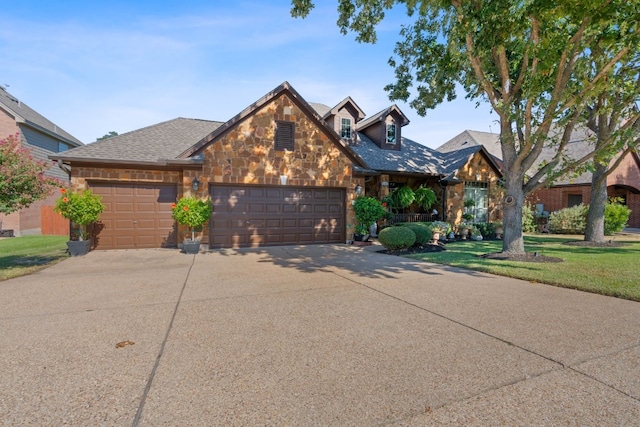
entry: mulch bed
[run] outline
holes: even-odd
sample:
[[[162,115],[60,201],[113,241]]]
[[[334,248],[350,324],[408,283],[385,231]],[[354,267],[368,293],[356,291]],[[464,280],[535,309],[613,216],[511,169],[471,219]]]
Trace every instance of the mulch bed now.
[[[511,254],[500,252],[495,253],[491,253],[479,255],[481,258],[497,260],[508,261],[527,262],[548,263],[552,263],[563,262],[564,260],[560,258],[547,256],[540,254],[536,252],[528,252],[524,254]]]
[[[402,250],[390,250],[384,249],[376,252],[384,254],[400,256],[411,254],[428,253],[445,251],[446,249],[443,245],[437,244],[428,244],[423,246],[413,247]]]

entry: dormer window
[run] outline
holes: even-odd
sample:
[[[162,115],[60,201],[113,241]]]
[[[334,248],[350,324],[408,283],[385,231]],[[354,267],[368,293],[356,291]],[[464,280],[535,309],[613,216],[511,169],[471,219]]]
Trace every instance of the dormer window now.
[[[352,135],[351,120],[350,118],[342,118],[341,121],[341,128],[340,132],[341,138],[346,139],[351,139]]]
[[[387,144],[392,144],[393,146],[396,142],[396,125],[394,124],[387,124],[386,127],[386,140]]]

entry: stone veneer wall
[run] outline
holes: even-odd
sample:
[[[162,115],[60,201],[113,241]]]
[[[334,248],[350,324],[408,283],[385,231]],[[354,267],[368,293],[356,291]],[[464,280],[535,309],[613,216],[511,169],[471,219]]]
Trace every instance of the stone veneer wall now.
[[[502,216],[500,209],[503,192],[502,188],[498,186],[498,181],[499,177],[494,171],[482,154],[476,153],[472,158],[459,172],[457,178],[462,181],[479,182],[485,182],[489,184],[489,202],[488,211],[489,221],[501,220]],[[461,222],[464,211],[464,193],[465,187],[464,182],[453,185],[447,187],[447,221],[455,225]]]
[[[281,175],[287,175],[287,185],[294,186],[338,187],[347,188],[348,202],[355,197],[354,189],[357,184],[364,186],[364,180],[352,177],[352,162],[318,126],[284,93],[262,107],[245,120],[230,129],[218,139],[204,149],[204,164],[202,174],[197,176],[205,189],[209,183],[270,185],[281,186]],[[274,149],[274,141],[276,121],[289,121],[295,123],[294,151],[278,151]],[[347,225],[348,229],[355,224],[355,216],[351,204],[347,203]]]

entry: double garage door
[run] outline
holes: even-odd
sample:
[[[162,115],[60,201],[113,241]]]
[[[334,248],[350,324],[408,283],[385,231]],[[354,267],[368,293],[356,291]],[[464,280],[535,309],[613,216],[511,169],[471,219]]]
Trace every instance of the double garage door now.
[[[212,248],[248,247],[299,244],[345,243],[346,196],[343,188],[275,187],[247,186],[213,186],[209,189],[213,205],[213,212],[209,227],[209,243]],[[176,245],[176,225],[171,215],[171,204],[177,200],[177,189],[175,185],[90,183],[93,192],[101,196],[105,207],[97,227],[96,248],[101,249],[118,249],[171,247]]]
[[[212,220],[210,224],[210,247],[215,248],[271,246],[276,245],[333,243],[345,243],[345,190],[341,188],[320,188],[298,187],[225,186],[213,185],[210,190],[213,207]]]

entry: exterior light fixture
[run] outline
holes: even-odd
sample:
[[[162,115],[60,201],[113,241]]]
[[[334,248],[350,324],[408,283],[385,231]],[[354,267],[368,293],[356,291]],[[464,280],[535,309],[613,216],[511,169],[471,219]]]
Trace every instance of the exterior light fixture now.
[[[194,177],[191,184],[192,188],[194,191],[198,191],[200,185],[200,181],[196,178],[198,177]]]
[[[356,184],[355,190],[356,196],[361,196],[362,194],[362,186],[358,184],[357,186]]]
[[[286,185],[287,183],[288,175],[281,175],[280,178],[281,185]]]

